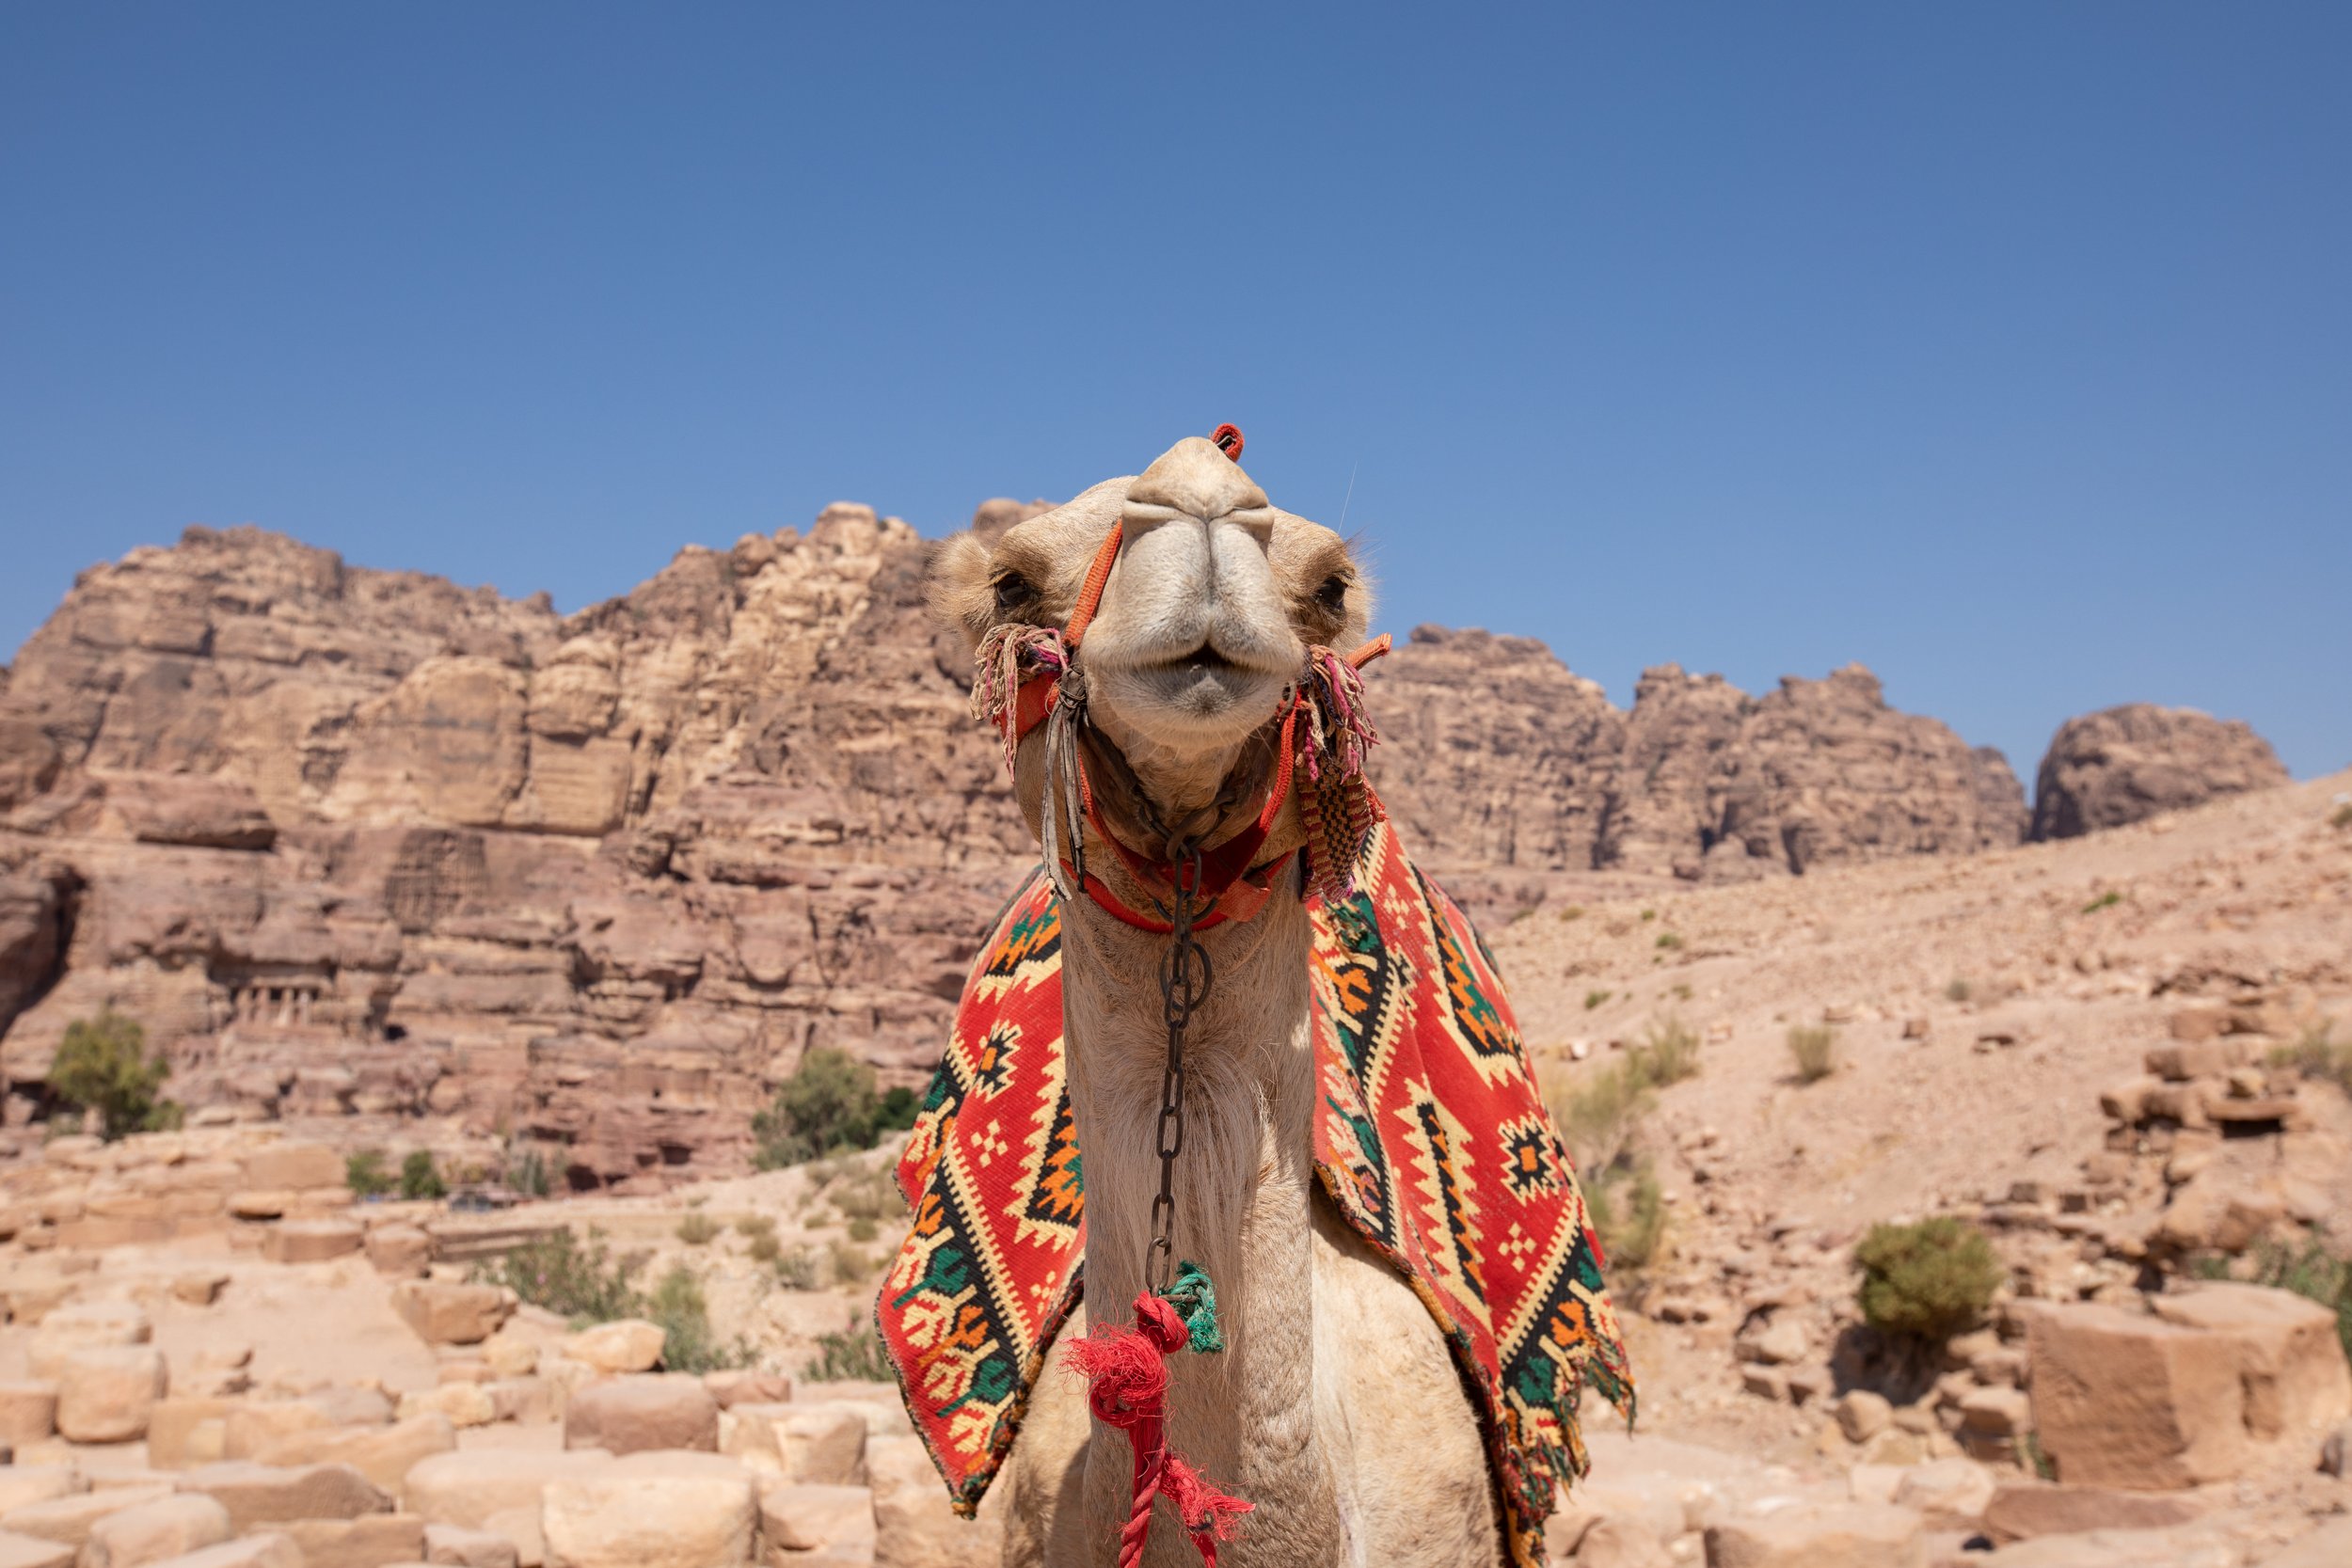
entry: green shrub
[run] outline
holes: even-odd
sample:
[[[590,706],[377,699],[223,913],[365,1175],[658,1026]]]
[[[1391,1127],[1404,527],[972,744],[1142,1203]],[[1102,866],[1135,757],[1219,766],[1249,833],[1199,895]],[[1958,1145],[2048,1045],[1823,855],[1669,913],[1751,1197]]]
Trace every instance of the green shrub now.
[[[755,1164],[765,1170],[800,1164],[840,1149],[872,1148],[887,1132],[911,1129],[921,1104],[913,1091],[901,1086],[881,1093],[872,1068],[839,1050],[819,1049],[807,1052],[795,1073],[779,1088],[771,1105],[755,1116]]]
[[[364,1198],[386,1196],[397,1187],[397,1180],[386,1167],[384,1151],[377,1149],[367,1149],[351,1154],[346,1161],[346,1184],[356,1196]]]
[[[2352,1259],[2335,1254],[2314,1237],[2299,1247],[2268,1239],[2259,1242],[2250,1256],[2250,1268],[2233,1272],[2224,1267],[2207,1272],[2217,1277],[2242,1276],[2252,1282],[2298,1294],[2334,1311],[2339,1338],[2348,1356],[2352,1356]]]
[[[888,1382],[894,1377],[888,1354],[878,1333],[869,1326],[862,1325],[818,1336],[818,1354],[803,1368],[803,1379],[823,1382],[844,1381]]]
[[[734,1227],[739,1233],[756,1242],[757,1238],[766,1237],[772,1240],[776,1231],[776,1224],[772,1217],[763,1214],[743,1214],[735,1219]]]
[[[1797,1077],[1804,1084],[1815,1083],[1832,1074],[1837,1069],[1836,1029],[1826,1026],[1797,1026],[1788,1030],[1787,1046],[1795,1064]]]
[[[1855,1250],[1855,1259],[1864,1272],[1858,1300],[1866,1321],[1884,1334],[1940,1342],[1977,1324],[2003,1280],[2003,1269],[1982,1231],[1971,1223],[1950,1216],[1935,1216],[1911,1225],[1875,1225]]]
[[[2110,890],[2087,903],[2080,912],[2087,915],[2113,907],[2122,901],[2122,895],[2120,891]]]
[[[874,1269],[874,1259],[861,1248],[844,1239],[836,1238],[829,1243],[827,1262],[835,1286],[854,1286]]]
[[[1596,1009],[1610,1000],[1613,992],[1605,989],[1595,989],[1587,991],[1584,997],[1583,1006],[1587,1011]]]
[[[524,1301],[580,1323],[605,1322],[640,1315],[644,1301],[633,1281],[644,1261],[643,1255],[634,1254],[615,1259],[602,1232],[592,1229],[584,1240],[568,1227],[543,1234],[474,1269],[473,1276],[482,1282],[508,1286]]]
[[[698,1279],[681,1263],[664,1275],[644,1305],[644,1316],[665,1330],[660,1364],[670,1372],[698,1373],[748,1366],[756,1356],[751,1346],[739,1338],[729,1345],[719,1342],[708,1320],[707,1300]]]
[[[1661,1259],[1668,1215],[1662,1191],[1648,1160],[1606,1169],[1583,1187],[1593,1224],[1613,1268],[1645,1270]]]
[[[162,1055],[148,1056],[142,1025],[108,1006],[94,1019],[76,1020],[68,1025],[46,1076],[47,1086],[58,1098],[82,1109],[86,1118],[95,1114],[101,1137],[111,1142],[135,1132],[167,1130],[180,1125],[181,1107],[156,1095],[171,1070]]]
[[[874,1219],[864,1217],[852,1219],[847,1228],[849,1239],[856,1243],[871,1243],[879,1237],[879,1227]]]
[[[690,1246],[703,1246],[718,1236],[720,1229],[718,1224],[707,1216],[698,1212],[690,1212],[681,1219],[675,1229],[675,1235],[680,1242]]]
[[[446,1196],[446,1186],[437,1169],[433,1156],[427,1149],[411,1150],[403,1160],[400,1176],[400,1190],[405,1199],[438,1199]]]
[[[779,1282],[788,1289],[806,1291],[817,1289],[818,1270],[815,1257],[805,1246],[798,1246],[787,1250],[778,1248],[774,1256],[768,1260]]]
[[[1672,931],[1660,932],[1655,942],[1655,945],[1658,949],[1666,950],[1680,949],[1684,944],[1684,939],[1679,935]]]

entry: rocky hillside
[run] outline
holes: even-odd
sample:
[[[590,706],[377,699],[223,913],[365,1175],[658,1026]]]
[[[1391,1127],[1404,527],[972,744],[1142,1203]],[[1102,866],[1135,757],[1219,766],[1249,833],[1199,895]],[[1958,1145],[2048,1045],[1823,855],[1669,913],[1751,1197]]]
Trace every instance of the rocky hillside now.
[[[545,1148],[575,1187],[629,1190],[742,1168],[751,1112],[812,1045],[849,1048],[900,1082],[920,1082],[935,1054],[976,934],[1030,854],[990,742],[965,716],[963,658],[925,622],[919,588],[927,546],[904,523],[837,504],[804,532],[748,535],[727,552],[691,547],[635,592],[573,615],[417,574],[367,570],[274,533],[200,530],[87,572],[0,684],[0,1058],[11,1127],[40,1114],[43,1073],[66,1023],[112,1003],[136,1015],[174,1057],[178,1097],[232,1118],[441,1116]],[[2028,821],[2008,764],[1930,720],[1895,712],[1858,666],[1752,699],[1716,677],[1651,670],[1624,711],[1533,641],[1423,626],[1374,672],[1380,789],[1426,861],[1478,899],[1533,903],[1565,887],[1733,882],[1854,863],[2016,845]],[[1001,529],[1028,509],[992,501],[975,522]]]

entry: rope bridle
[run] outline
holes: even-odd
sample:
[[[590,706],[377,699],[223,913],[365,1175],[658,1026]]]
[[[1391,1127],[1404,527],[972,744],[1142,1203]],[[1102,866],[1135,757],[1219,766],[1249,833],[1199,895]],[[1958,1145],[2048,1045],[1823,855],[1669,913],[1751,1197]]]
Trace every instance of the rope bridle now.
[[[1135,1451],[1131,1512],[1120,1537],[1120,1568],[1140,1560],[1155,1497],[1168,1491],[1207,1568],[1236,1514],[1252,1506],[1223,1494],[1164,1446],[1166,1357],[1185,1345],[1206,1353],[1223,1348],[1207,1274],[1174,1255],[1175,1172],[1184,1137],[1185,1042],[1189,1024],[1210,995],[1215,970],[1197,934],[1229,921],[1247,922],[1262,911],[1300,848],[1256,860],[1296,784],[1307,832],[1305,892],[1346,892],[1380,808],[1362,776],[1363,751],[1377,738],[1361,705],[1360,670],[1391,647],[1384,635],[1344,657],[1314,647],[1277,717],[1272,776],[1255,818],[1214,848],[1202,847],[1225,816],[1204,832],[1170,836],[1138,790],[1136,808],[1169,858],[1157,861],[1125,842],[1104,816],[1086,765],[1087,684],[1077,657],[1124,541],[1122,523],[1115,522],[1089,564],[1065,627],[999,626],[980,643],[974,708],[998,727],[1011,769],[1021,742],[1041,726],[1046,730],[1041,838],[1046,871],[1065,902],[1080,893],[1130,927],[1171,938],[1157,965],[1167,1041],[1155,1140],[1159,1167],[1141,1291],[1131,1329],[1102,1324],[1071,1350],[1071,1362],[1090,1378],[1089,1403],[1096,1417],[1127,1432]],[[1086,865],[1085,833],[1089,826],[1142,889],[1152,909],[1137,910]],[[1226,423],[1210,437],[1235,463],[1245,444],[1239,429]]]

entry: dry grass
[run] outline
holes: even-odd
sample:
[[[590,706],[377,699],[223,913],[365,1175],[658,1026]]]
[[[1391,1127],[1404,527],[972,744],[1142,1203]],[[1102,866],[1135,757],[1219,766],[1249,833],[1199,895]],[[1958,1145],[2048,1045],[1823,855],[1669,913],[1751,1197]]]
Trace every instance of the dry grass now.
[[[1836,1030],[1827,1026],[1796,1026],[1788,1031],[1787,1045],[1795,1066],[1797,1079],[1804,1084],[1817,1083],[1836,1072],[1837,1065]]]

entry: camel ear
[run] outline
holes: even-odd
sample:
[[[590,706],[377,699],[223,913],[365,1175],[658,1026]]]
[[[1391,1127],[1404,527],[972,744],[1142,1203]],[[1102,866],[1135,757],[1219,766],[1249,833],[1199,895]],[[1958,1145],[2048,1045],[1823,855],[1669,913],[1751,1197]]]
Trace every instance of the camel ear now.
[[[991,581],[991,549],[969,531],[947,537],[936,547],[930,563],[927,585],[929,607],[936,623],[961,637],[968,653],[976,648],[995,619],[995,594]]]

